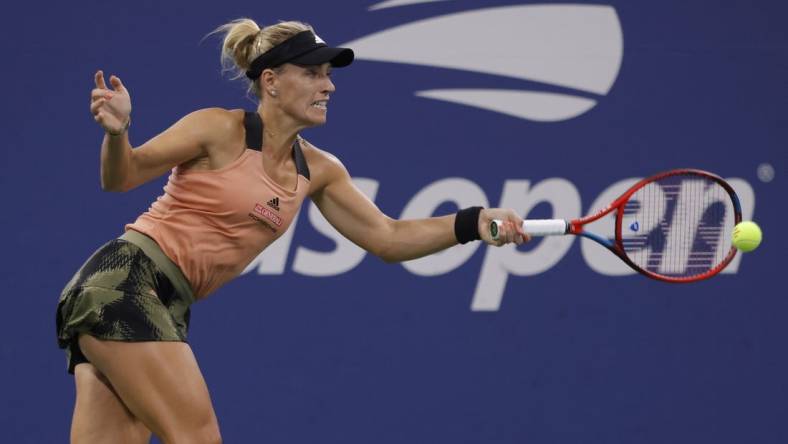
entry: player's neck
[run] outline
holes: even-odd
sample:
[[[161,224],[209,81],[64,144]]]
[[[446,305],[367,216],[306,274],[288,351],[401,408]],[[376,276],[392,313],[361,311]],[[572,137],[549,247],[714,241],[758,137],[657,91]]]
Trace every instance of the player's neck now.
[[[258,108],[258,112],[261,116],[263,123],[263,145],[267,154],[274,158],[284,159],[290,156],[290,150],[298,134],[305,126],[300,124],[278,108],[274,106],[264,106],[261,104]]]

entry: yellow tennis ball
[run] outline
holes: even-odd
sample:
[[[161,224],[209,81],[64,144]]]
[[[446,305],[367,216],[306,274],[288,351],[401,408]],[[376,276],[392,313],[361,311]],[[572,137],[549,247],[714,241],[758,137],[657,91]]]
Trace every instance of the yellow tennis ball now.
[[[760,244],[762,240],[762,234],[761,230],[757,224],[751,221],[743,221],[735,226],[733,231],[732,240],[733,246],[743,252],[749,252],[757,248]]]

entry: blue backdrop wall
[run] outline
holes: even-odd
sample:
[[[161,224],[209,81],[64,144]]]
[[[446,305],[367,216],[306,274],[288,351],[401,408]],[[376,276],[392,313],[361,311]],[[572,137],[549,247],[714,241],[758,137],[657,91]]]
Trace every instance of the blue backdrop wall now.
[[[337,237],[310,204],[304,206],[292,231],[251,265],[245,274],[193,308],[190,340],[209,384],[226,442],[327,443],[788,443],[788,359],[785,352],[787,298],[782,279],[787,242],[777,234],[785,212],[786,142],[788,138],[788,35],[784,27],[788,6],[779,0],[550,2],[500,1],[328,1],[238,2],[20,2],[3,6],[3,79],[1,172],[3,251],[0,273],[3,303],[0,349],[0,435],[1,442],[66,442],[75,389],[54,337],[54,310],[59,291],[88,255],[146,208],[161,191],[164,178],[122,195],[100,191],[98,169],[101,133],[87,110],[94,71],[118,74],[133,95],[132,142],[139,145],[188,112],[202,107],[253,108],[241,84],[221,76],[218,39],[200,40],[217,25],[245,15],[267,24],[283,18],[308,21],[328,43],[355,47],[358,59],[350,69],[336,70],[328,125],[306,131],[303,136],[342,159],[359,185],[389,216],[406,218],[445,213],[470,204],[513,207],[530,217],[573,217],[600,207],[633,179],[675,167],[701,167],[731,179],[745,202],[745,215],[760,222],[766,238],[759,251],[742,256],[720,277],[692,285],[668,285],[630,274],[601,248],[571,238],[546,240],[519,248],[490,249],[477,243],[410,264],[388,265]]]

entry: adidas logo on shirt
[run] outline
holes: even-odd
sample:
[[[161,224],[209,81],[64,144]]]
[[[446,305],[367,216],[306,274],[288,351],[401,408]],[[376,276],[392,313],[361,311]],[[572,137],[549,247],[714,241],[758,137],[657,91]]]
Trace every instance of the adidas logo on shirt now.
[[[274,197],[274,198],[268,201],[267,204],[270,207],[277,211],[278,211],[280,210],[279,205],[279,199],[278,197]]]

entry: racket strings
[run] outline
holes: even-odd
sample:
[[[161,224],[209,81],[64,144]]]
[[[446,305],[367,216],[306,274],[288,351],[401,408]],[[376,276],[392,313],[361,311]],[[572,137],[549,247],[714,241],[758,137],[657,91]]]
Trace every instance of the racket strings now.
[[[630,197],[623,209],[621,233],[622,245],[627,256],[636,266],[656,274],[673,278],[688,278],[704,274],[721,265],[728,255],[730,233],[733,227],[733,205],[727,191],[714,180],[687,174],[666,177],[647,183]]]

